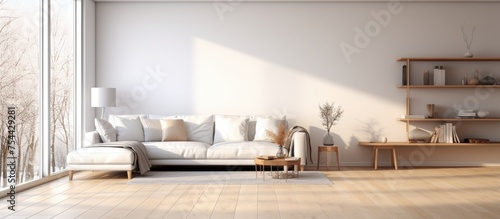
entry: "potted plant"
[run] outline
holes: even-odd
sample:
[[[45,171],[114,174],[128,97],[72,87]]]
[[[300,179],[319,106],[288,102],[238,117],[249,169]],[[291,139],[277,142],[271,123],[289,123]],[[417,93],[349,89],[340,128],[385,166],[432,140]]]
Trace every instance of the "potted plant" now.
[[[322,119],[322,125],[326,128],[326,132],[323,137],[323,145],[328,146],[334,145],[333,137],[330,134],[331,127],[337,123],[337,122],[341,117],[344,111],[342,107],[340,106],[335,107],[334,102],[330,103],[327,102],[322,105],[319,105],[320,112],[320,116]]]

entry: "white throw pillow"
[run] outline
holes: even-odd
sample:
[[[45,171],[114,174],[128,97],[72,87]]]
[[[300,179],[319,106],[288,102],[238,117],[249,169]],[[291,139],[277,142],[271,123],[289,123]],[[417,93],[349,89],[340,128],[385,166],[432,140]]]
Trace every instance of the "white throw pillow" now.
[[[252,115],[248,116],[245,116],[249,118],[248,135],[247,133],[248,139],[248,141],[253,141],[255,136],[256,136],[256,124],[258,119],[263,118],[271,118],[285,121],[286,126],[288,125],[286,120],[286,116],[281,116],[257,115]]]
[[[159,122],[161,123],[162,131],[162,141],[185,141],[187,140],[187,136],[185,124],[183,120],[181,119],[163,119]]]
[[[168,119],[182,119],[185,124],[187,135],[187,141],[193,141],[206,143],[212,145],[214,137],[214,115],[184,115],[168,116],[150,115],[149,118]]]
[[[162,127],[159,119],[152,119],[140,118],[144,131],[144,141],[146,142],[157,141],[161,141],[162,139]]]
[[[226,142],[245,141],[248,139],[247,134],[248,125],[249,119],[244,117],[236,116],[225,116],[215,115],[215,128],[214,143]]]
[[[144,141],[144,133],[141,122],[139,118],[140,117],[131,118],[119,117],[115,117],[114,120],[114,124],[113,124],[116,130],[117,134],[117,141]]]
[[[105,120],[96,118],[95,121],[96,130],[99,134],[102,141],[102,142],[106,143],[107,142],[115,142],[117,137],[115,128],[113,127],[111,123]]]
[[[141,114],[120,115],[114,114],[112,114],[108,116],[110,117],[109,118],[108,120],[114,127],[117,122],[117,118],[148,118],[147,115]]]
[[[272,140],[267,134],[266,130],[268,130],[274,133],[277,133],[279,129],[280,124],[285,123],[285,120],[279,119],[270,118],[258,117],[256,121],[256,127],[254,141],[267,141],[272,142]]]

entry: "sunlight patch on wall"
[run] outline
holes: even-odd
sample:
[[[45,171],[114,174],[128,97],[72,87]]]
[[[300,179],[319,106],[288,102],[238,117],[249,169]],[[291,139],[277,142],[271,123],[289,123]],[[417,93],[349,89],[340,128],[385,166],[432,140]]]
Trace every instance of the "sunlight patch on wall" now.
[[[278,112],[295,115],[298,123],[322,126],[318,118],[318,104],[328,101],[334,101],[346,108],[345,120],[358,121],[360,124],[348,123],[342,124],[347,127],[358,126],[371,118],[360,118],[368,112],[378,116],[374,119],[383,121],[389,119],[393,121],[405,110],[397,103],[349,86],[319,77],[313,73],[300,71],[282,66],[236,50],[196,37],[193,41],[193,104],[195,112],[207,114],[253,114],[274,115]],[[375,108],[369,106],[381,106],[385,107]]]
[[[194,102],[195,110],[203,109],[203,112],[210,113],[227,113],[240,114],[245,113],[252,114],[269,112],[278,107],[285,106],[292,95],[296,92],[293,88],[297,88],[298,82],[297,72],[293,70],[282,67],[258,58],[202,39],[197,38],[193,40],[193,66]]]

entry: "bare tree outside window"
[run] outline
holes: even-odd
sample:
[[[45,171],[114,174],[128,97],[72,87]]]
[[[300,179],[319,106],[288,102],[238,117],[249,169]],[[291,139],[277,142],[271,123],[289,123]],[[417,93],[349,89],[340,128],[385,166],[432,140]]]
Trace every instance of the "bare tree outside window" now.
[[[50,104],[51,114],[50,118],[51,124],[50,148],[51,154],[51,172],[56,172],[65,169],[66,165],[66,156],[70,151],[74,149],[74,83],[74,49],[73,16],[72,4],[73,0],[59,0],[57,7],[51,7],[51,81]]]
[[[40,90],[41,78],[40,35],[42,28],[39,18],[39,14],[41,6],[39,0],[28,0],[18,1],[0,0],[0,171],[0,188],[7,186],[7,121],[7,108],[13,106],[17,108],[16,125],[17,159],[17,167],[16,184],[30,181],[41,177],[41,167],[40,152],[42,147],[50,147],[50,161],[51,172],[56,172],[66,168],[66,154],[74,148],[74,89],[75,85],[74,72],[74,67],[73,0],[59,0],[51,1],[51,47],[50,68],[51,72],[49,97],[50,117],[50,145],[43,146],[40,141],[41,131],[39,127],[41,119],[40,110],[42,105]]]
[[[29,13],[30,9],[36,10],[39,5],[33,3],[32,8],[18,8],[21,6],[5,0],[0,0],[0,70],[1,74],[0,79],[0,102],[1,106],[0,115],[1,153],[1,187],[6,187],[7,171],[7,144],[6,131],[7,107],[12,106],[17,107],[16,126],[16,138],[18,153],[16,182],[19,183],[39,178],[39,165],[36,161],[37,154],[39,154],[39,105],[40,101],[38,89],[39,85],[39,51],[38,38],[39,32],[34,28],[29,27],[26,21]]]

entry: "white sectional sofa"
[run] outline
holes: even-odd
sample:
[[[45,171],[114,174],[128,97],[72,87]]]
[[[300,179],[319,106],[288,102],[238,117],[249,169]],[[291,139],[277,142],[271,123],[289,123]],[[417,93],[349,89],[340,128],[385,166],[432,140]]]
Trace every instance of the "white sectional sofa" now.
[[[112,127],[103,128],[101,124],[96,124],[97,130],[85,134],[85,146],[92,145],[103,141],[107,142],[114,141],[140,141],[145,145],[149,160],[153,166],[166,165],[254,165],[254,158],[263,155],[275,155],[280,148],[267,137],[265,130],[276,132],[280,123],[286,123],[286,119],[282,117],[268,116],[239,116],[217,115],[194,115],[172,116],[144,115],[110,115],[109,120]],[[86,160],[81,155],[69,153],[68,158],[68,165],[70,170],[93,169],[94,164],[98,170],[106,169],[107,165],[114,166],[113,161],[104,159],[100,161]],[[293,156],[301,158],[301,168],[306,164],[306,133],[297,132],[292,136],[293,146],[288,153]],[[169,140],[168,135],[172,133],[177,134],[179,130],[185,130],[185,140]],[[167,126],[166,121],[182,120],[184,127]],[[111,153],[117,148],[109,148]],[[100,148],[101,151],[108,148]]]

